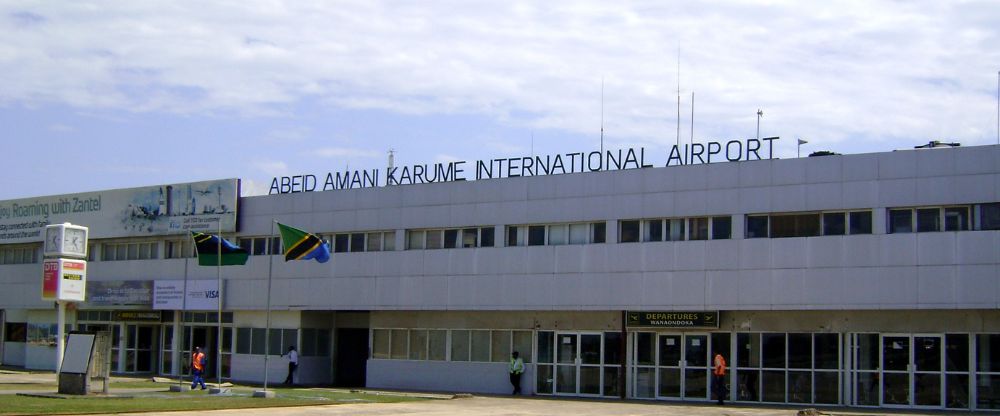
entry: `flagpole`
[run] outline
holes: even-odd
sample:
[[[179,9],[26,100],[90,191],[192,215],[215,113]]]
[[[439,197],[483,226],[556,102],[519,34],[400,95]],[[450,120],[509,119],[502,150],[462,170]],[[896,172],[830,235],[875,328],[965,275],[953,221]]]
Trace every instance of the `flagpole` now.
[[[181,347],[180,356],[183,357],[185,351],[185,347],[183,341],[185,339],[184,334],[184,322],[186,311],[187,288],[188,276],[188,265],[189,257],[185,256],[184,267],[184,278],[182,288],[182,307],[178,333],[180,336],[180,343]],[[183,371],[182,370],[179,379],[179,390],[183,391],[184,377]],[[193,235],[189,233],[189,237],[194,245]],[[181,364],[181,369],[183,369],[183,361]],[[187,254],[182,251],[182,255]],[[193,244],[191,249],[194,249]]]
[[[217,270],[217,310],[218,314],[217,319],[218,330],[217,341],[217,354],[216,358],[217,374],[217,389],[220,394],[222,392],[221,381],[222,344],[223,333],[222,322],[222,305],[223,297],[221,276],[222,256],[222,236],[221,217],[217,221],[218,227]]]
[[[274,233],[274,225],[276,221],[272,219],[271,228],[271,236],[268,242],[269,265],[266,298],[266,326],[265,339],[266,341],[264,367],[265,371],[264,376],[264,391],[266,396],[268,384],[268,362],[270,354],[269,348],[270,344],[271,310],[271,296],[273,265],[273,259],[274,253],[271,253],[271,249],[273,245]]]

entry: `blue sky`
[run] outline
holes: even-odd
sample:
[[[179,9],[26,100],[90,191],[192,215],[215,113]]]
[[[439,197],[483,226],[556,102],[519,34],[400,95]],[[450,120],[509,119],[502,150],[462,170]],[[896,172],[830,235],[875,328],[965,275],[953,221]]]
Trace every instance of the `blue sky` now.
[[[809,140],[802,153],[817,150],[856,153],[908,148],[937,138],[969,145],[997,143],[997,79],[1000,63],[1000,8],[995,1],[911,2],[522,2],[436,1],[407,3],[370,1],[62,2],[0,1],[0,135],[5,172],[0,177],[0,199],[235,177],[244,179],[244,194],[264,194],[273,176],[385,167],[387,150],[396,149],[396,165],[587,151],[599,147],[603,103],[605,148],[643,147],[661,156],[676,139],[678,47],[680,52],[681,137],[687,142],[690,132],[691,95],[694,91],[694,141],[702,142],[755,137],[757,108],[762,109],[761,136],[781,136],[777,157],[795,157],[795,138]]]

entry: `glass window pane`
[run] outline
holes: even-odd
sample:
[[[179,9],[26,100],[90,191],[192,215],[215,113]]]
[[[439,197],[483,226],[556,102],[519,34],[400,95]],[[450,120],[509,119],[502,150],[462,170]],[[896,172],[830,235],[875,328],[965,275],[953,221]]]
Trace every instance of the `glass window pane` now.
[[[1000,334],[977,334],[976,363],[977,370],[981,372],[1000,372]],[[995,386],[1000,388],[1000,385]],[[1000,395],[1000,390],[997,394]]]
[[[480,247],[495,247],[495,238],[494,240],[495,232],[495,227],[484,227],[480,228],[480,232],[481,242]]]
[[[812,334],[804,333],[793,333],[788,335],[788,368],[795,368],[806,369],[811,368],[812,360]]]
[[[946,371],[958,371],[965,372],[969,370],[969,336],[966,334],[946,334],[946,340],[945,355]]]
[[[781,333],[764,333],[762,337],[763,368],[785,368],[785,334]]]
[[[946,401],[946,407],[951,408],[968,408],[970,402],[969,385],[970,377],[966,374],[948,374],[946,377],[946,389],[945,393]]]
[[[501,331],[491,331],[491,362],[508,362],[511,357],[511,331],[499,330]]]
[[[408,241],[407,244],[407,249],[411,250],[418,249],[424,249],[424,244],[425,236],[424,231],[407,230]]]
[[[350,236],[351,240],[350,247],[350,252],[363,252],[365,249],[365,233],[352,233]]]
[[[669,220],[665,220],[665,240],[670,241],[682,241],[686,239],[685,230],[686,219],[671,219]]]
[[[427,360],[427,341],[428,331],[424,330],[409,330],[409,360]]]
[[[340,253],[341,252],[348,252],[350,243],[350,234],[336,234],[334,237],[334,252]]]
[[[606,223],[602,222],[596,222],[591,224],[591,243],[605,243],[606,239]]]
[[[474,330],[470,331],[471,339],[471,361],[482,362],[490,362],[490,331],[484,330]]]
[[[709,218],[690,218],[689,221],[689,240],[708,240],[708,222]]]
[[[383,235],[384,247],[384,251],[395,251],[395,242],[396,234],[394,230],[389,232],[384,232]]]
[[[382,232],[375,232],[373,233],[367,233],[367,242],[366,251],[381,251]]]
[[[762,371],[763,377],[762,381],[763,387],[763,401],[768,402],[785,402],[785,371]]]
[[[237,354],[250,354],[251,340],[251,332],[250,328],[237,328],[237,348],[236,350]]]
[[[444,230],[444,243],[443,248],[457,248],[458,232],[459,230],[455,229],[451,229],[449,230]]]
[[[408,347],[409,341],[408,337],[409,331],[402,329],[393,329],[391,332],[391,338],[390,355],[392,359],[406,360],[408,356]]]
[[[731,239],[732,221],[732,216],[719,216],[712,218],[712,240],[725,239]]]
[[[545,226],[528,226],[528,245],[533,246],[544,245],[545,241]]]
[[[628,242],[638,242],[639,240],[640,232],[639,234],[640,221],[636,220],[632,220],[628,221],[620,221],[620,229],[619,242],[625,243]]]
[[[549,245],[565,245],[567,242],[568,232],[569,226],[564,224],[565,225],[555,225],[549,226]]]
[[[553,363],[554,357],[554,346],[553,341],[554,337],[554,333],[549,331],[538,331],[538,341],[537,339],[538,349],[537,353],[538,355],[538,363]]]
[[[373,336],[372,345],[372,352],[373,350],[372,359],[386,359],[390,358],[389,352],[390,348],[390,333],[388,329],[374,329],[372,332]]]
[[[800,237],[819,236],[819,232],[820,218],[819,214],[797,214],[793,215],[772,215],[770,218],[770,236],[773,238]]]
[[[443,230],[426,230],[426,249],[439,249],[443,247]]]
[[[430,330],[428,333],[428,359],[431,360],[443,361],[446,359],[447,343],[447,330]]]
[[[469,340],[469,330],[453,330],[451,333],[451,361],[469,361],[470,357],[470,353],[469,349],[470,345]]]
[[[940,221],[940,208],[924,208],[922,209],[917,209],[917,232],[935,232],[941,230]]]
[[[737,336],[737,359],[738,367],[743,368],[759,368],[760,340],[760,333],[739,333]]]
[[[569,227],[569,244],[586,244],[588,236],[588,224],[584,223],[579,224],[571,224]]]
[[[839,391],[840,382],[838,372],[821,371],[814,373],[814,402],[821,404],[837,404],[840,396]]]
[[[622,355],[621,352],[622,347],[621,342],[622,337],[620,332],[604,332],[604,351],[603,364],[610,365],[620,364]]]
[[[857,234],[872,234],[872,211],[857,211],[855,212],[849,212],[850,234],[854,235]]]
[[[532,361],[531,347],[532,343],[532,331],[513,331],[513,349],[518,352],[524,363],[531,363]]]
[[[862,370],[877,370],[879,367],[879,341],[878,334],[858,334],[856,337],[857,348],[856,346],[857,353],[856,358],[858,368]]]
[[[473,248],[478,246],[478,228],[468,228],[462,230],[462,248]]]
[[[506,226],[507,234],[507,246],[511,247],[520,245],[519,242],[519,234],[518,227],[514,226]]]
[[[893,209],[889,211],[889,233],[908,233],[913,232],[912,219],[912,210],[908,209]]]
[[[655,349],[655,333],[640,332],[636,334],[637,356],[636,363],[639,365],[654,365]]]
[[[284,252],[281,243],[280,237],[274,237],[270,239],[270,249],[269,253],[276,255]]]
[[[846,230],[846,220],[845,213],[841,212],[837,212],[833,213],[823,213],[823,235],[844,235]]]
[[[944,213],[945,231],[963,231],[969,229],[969,211],[968,207],[950,207],[944,209]]]
[[[260,355],[264,355],[266,346],[267,346],[265,335],[265,329],[261,328],[253,328],[251,331],[251,346],[250,344],[251,354]],[[189,338],[190,333],[185,330],[185,341]],[[190,346],[188,346],[183,350],[190,351]],[[185,343],[189,345],[189,342]]]
[[[314,356],[318,355],[316,349],[317,329],[308,328],[301,329],[302,335],[302,341],[298,348],[299,351],[302,356]]]
[[[768,238],[768,216],[763,215],[746,216],[747,228],[746,238]]]
[[[805,371],[788,371],[788,401],[794,403],[812,403],[812,373]]]
[[[814,335],[814,368],[819,369],[835,369],[839,368],[839,334],[826,334],[818,333]]]
[[[983,204],[979,206],[980,220],[979,218],[980,225],[980,229],[985,230],[1000,230],[1000,203],[993,203],[989,204]]]
[[[270,355],[274,356],[281,355],[283,352],[281,343],[282,341],[282,330],[271,328],[268,338],[268,351]]]
[[[644,221],[643,241],[663,241],[663,220],[656,219],[654,220],[648,220]]]

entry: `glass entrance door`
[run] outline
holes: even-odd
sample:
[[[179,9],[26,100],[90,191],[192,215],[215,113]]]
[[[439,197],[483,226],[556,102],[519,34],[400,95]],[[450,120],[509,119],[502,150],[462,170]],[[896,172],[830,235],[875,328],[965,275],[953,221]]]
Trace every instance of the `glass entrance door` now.
[[[882,388],[882,405],[889,407],[942,407],[943,399],[943,335],[887,335],[882,338],[883,381]]]
[[[555,390],[557,394],[580,395],[586,396],[590,395],[597,396],[601,395],[602,379],[602,337],[600,333],[595,334],[581,333],[556,333],[556,365]]]
[[[153,372],[155,368],[155,361],[156,355],[153,347],[157,344],[155,339],[156,333],[153,325],[138,325],[128,324],[126,327],[126,342],[125,365],[125,371],[129,373],[142,373]]]
[[[640,332],[635,335],[635,349],[633,353],[635,365],[634,372],[634,398],[652,398],[652,392],[659,399],[674,399],[705,400],[709,399],[709,336],[705,334],[659,334]],[[655,373],[655,390],[651,387]]]

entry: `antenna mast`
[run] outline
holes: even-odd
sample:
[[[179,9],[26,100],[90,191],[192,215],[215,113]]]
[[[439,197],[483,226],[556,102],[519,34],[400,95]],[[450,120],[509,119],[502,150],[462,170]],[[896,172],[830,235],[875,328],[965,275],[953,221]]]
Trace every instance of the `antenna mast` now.
[[[691,104],[691,115],[690,136],[690,143],[693,144],[694,121],[694,91],[692,91],[691,98],[692,99]]]
[[[680,122],[680,48],[678,40],[677,55],[677,128],[676,145],[679,146]]]
[[[603,159],[604,149],[604,107],[604,76],[602,76],[601,102],[601,124],[600,145],[600,149]]]

